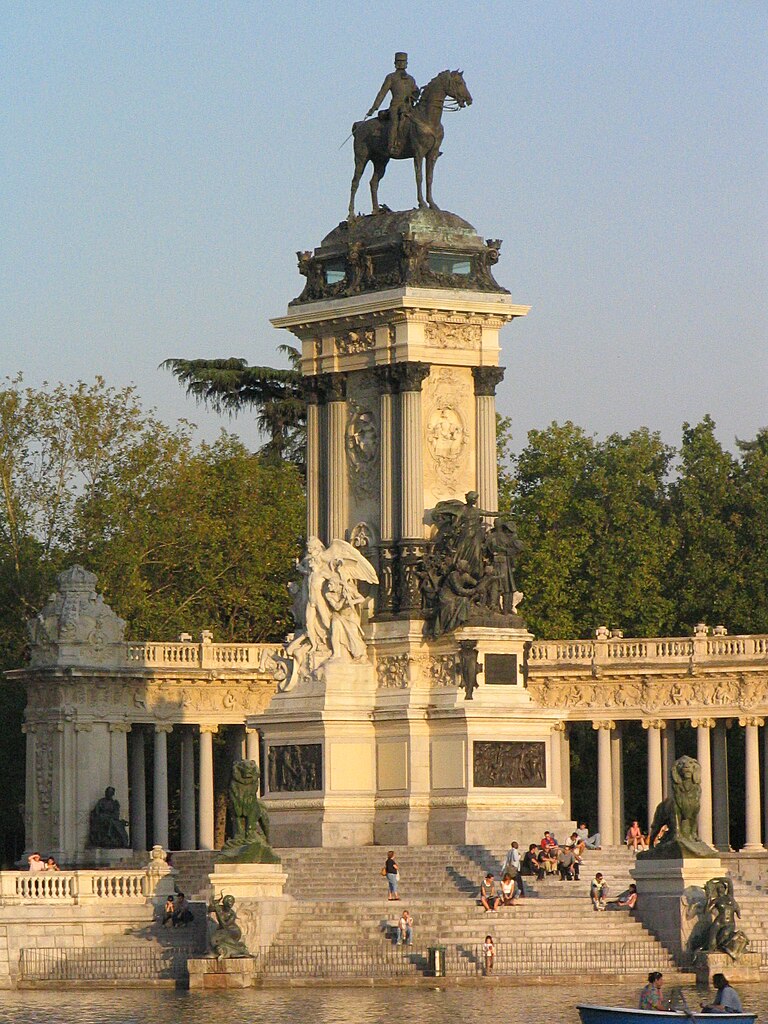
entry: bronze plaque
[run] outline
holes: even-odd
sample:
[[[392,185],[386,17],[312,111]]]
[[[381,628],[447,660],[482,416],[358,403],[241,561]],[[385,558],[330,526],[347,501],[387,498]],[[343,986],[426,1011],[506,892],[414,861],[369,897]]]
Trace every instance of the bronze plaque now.
[[[473,745],[473,765],[474,783],[475,787],[504,788],[546,788],[545,753],[545,742],[491,741],[475,741]]]
[[[517,685],[517,654],[485,654],[483,658],[484,664],[484,680],[486,685]]]
[[[293,744],[270,746],[268,753],[268,779],[270,792],[305,792],[322,790],[322,748],[319,744]]]

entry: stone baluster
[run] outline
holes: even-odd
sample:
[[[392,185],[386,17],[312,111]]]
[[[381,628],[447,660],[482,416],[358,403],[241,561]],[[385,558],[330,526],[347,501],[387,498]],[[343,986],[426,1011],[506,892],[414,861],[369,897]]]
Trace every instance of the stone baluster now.
[[[623,758],[623,723],[619,722],[611,733],[611,756],[613,783],[613,808],[614,838],[615,843],[619,844],[623,841],[625,832],[624,785]]]
[[[327,530],[326,543],[330,543],[335,539],[345,539],[347,512],[347,484],[346,421],[347,413],[346,390],[347,377],[345,373],[324,374],[324,384],[327,403],[328,443],[328,475],[326,481],[327,505]]]
[[[180,789],[181,811],[180,845],[183,850],[192,850],[196,848],[195,782],[194,773],[194,735],[191,727],[186,726],[182,728],[181,739],[181,770]]]
[[[319,377],[306,377],[302,384],[307,404],[307,464],[306,468],[307,478],[306,482],[307,500],[307,537],[322,537],[322,493],[320,464],[321,446],[321,425],[320,407],[322,392]]]
[[[153,843],[167,850],[169,846],[168,795],[168,776],[167,737],[173,727],[169,724],[156,724],[154,728],[154,768],[153,791],[153,818],[154,822]]]
[[[480,507],[495,512],[498,508],[498,472],[496,446],[496,419],[495,396],[497,386],[504,378],[504,369],[497,366],[472,367],[475,395],[476,444],[476,489],[478,493]]]
[[[611,757],[611,733],[615,726],[614,721],[593,721],[593,727],[598,733],[598,830],[601,836],[601,843],[604,848],[614,845],[613,802],[613,783]]]
[[[713,833],[714,844],[717,850],[725,852],[730,850],[728,774],[727,729],[729,724],[726,719],[716,719],[713,735]]]
[[[213,734],[218,732],[218,725],[201,724],[199,728],[200,733],[199,766],[199,850],[214,850],[214,774],[213,751]]]
[[[706,718],[692,720],[691,724],[697,731],[697,756],[701,769],[701,802],[698,823],[699,835],[702,841],[711,846],[713,844],[712,779],[710,730],[714,727],[715,723],[714,719]]]
[[[643,721],[643,728],[647,730],[647,753],[648,757],[647,772],[647,794],[649,827],[657,807],[663,798],[662,781],[661,732],[665,727],[665,721],[660,719]]]
[[[761,830],[760,765],[758,728],[764,724],[763,718],[754,716],[746,716],[738,720],[745,729],[745,821],[746,841],[743,851],[762,851]]]
[[[146,791],[145,738],[143,726],[133,726],[129,741],[131,798],[129,819],[131,843],[134,851],[144,851],[148,850],[147,837]]]

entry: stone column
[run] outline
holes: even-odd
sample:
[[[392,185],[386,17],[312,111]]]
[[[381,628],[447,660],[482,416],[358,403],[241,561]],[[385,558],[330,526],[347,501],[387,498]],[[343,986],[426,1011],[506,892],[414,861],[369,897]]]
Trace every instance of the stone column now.
[[[613,809],[614,839],[616,844],[620,844],[624,839],[626,823],[625,819],[624,798],[623,747],[623,723],[619,722],[611,733],[611,756],[613,783]]]
[[[330,544],[335,539],[345,539],[347,512],[347,466],[345,433],[347,412],[346,393],[346,374],[342,373],[325,374],[324,381],[327,404],[328,439],[328,454],[326,487],[327,499],[327,530],[326,543]]]
[[[713,844],[712,786],[711,748],[710,743],[710,731],[715,725],[714,719],[703,718],[692,720],[691,724],[697,731],[697,759],[701,767],[701,802],[698,823],[699,835],[702,841],[709,845]]]
[[[659,719],[642,722],[644,727],[647,731],[647,749],[648,755],[647,780],[648,821],[649,827],[656,809],[662,798],[661,732],[665,726],[665,722]]]
[[[564,723],[558,722],[553,725],[550,737],[550,749],[551,759],[549,783],[549,788],[558,796],[562,796],[562,786],[561,733]]]
[[[246,759],[256,761],[261,771],[260,756],[260,738],[258,729],[249,727],[246,727],[245,733],[246,751],[245,753]]]
[[[496,418],[495,399],[496,387],[504,378],[504,369],[496,366],[472,367],[475,389],[476,452],[476,487],[479,497],[479,506],[489,511],[498,511],[498,472],[496,448]]]
[[[662,792],[664,800],[670,795],[671,789],[671,771],[676,759],[675,728],[675,721],[669,721],[662,734]]]
[[[724,852],[730,851],[729,806],[728,777],[727,736],[727,719],[717,719],[713,735],[713,822],[714,844],[717,850]]]
[[[598,733],[598,829],[603,847],[611,847],[614,843],[613,804],[613,785],[611,755],[611,733],[616,723],[612,721],[593,722],[593,727]]]
[[[134,726],[131,731],[129,743],[130,765],[130,779],[131,795],[129,820],[131,841],[133,850],[138,852],[147,851],[146,781],[144,734],[144,730],[142,726]]]
[[[164,724],[156,724],[154,728],[154,768],[153,791],[153,815],[154,821],[153,844],[162,846],[166,851],[169,847],[168,798],[167,736],[172,730],[172,725]]]
[[[743,851],[762,851],[761,830],[760,768],[758,728],[764,724],[764,719],[753,716],[739,718],[739,724],[745,727],[745,822],[746,840]]]
[[[317,376],[304,378],[302,387],[307,403],[307,478],[306,482],[307,498],[307,537],[320,537],[322,533],[322,497],[320,459],[321,447],[320,424],[320,409],[321,391],[319,379]]]
[[[570,737],[567,723],[563,723],[564,726],[561,735],[561,756],[562,778],[562,788],[564,804],[563,807],[563,812],[566,818],[570,819],[572,815],[571,786]]]
[[[397,448],[395,440],[393,397],[395,386],[391,365],[376,368],[379,391],[380,438],[379,449],[380,470],[379,485],[380,517],[379,578],[376,612],[391,612],[395,610],[395,587],[394,572],[397,500]]]
[[[212,850],[214,846],[214,777],[213,754],[213,734],[218,732],[218,725],[200,725],[199,772],[199,850]]]
[[[763,765],[765,786],[764,784],[763,798],[764,802],[763,807],[764,816],[763,833],[768,844],[768,728],[763,727]]]
[[[180,840],[181,850],[196,850],[195,778],[194,765],[194,735],[191,726],[183,726],[181,737],[181,764],[180,795],[181,803]]]
[[[108,724],[109,733],[110,755],[110,783],[115,789],[117,798],[120,803],[121,815],[130,822],[129,774],[128,755],[128,734],[131,730],[130,724],[123,722],[112,722]]]
[[[423,380],[429,375],[429,364],[412,362],[393,365],[392,371],[400,392],[400,536],[401,540],[424,539],[423,449],[421,393]]]

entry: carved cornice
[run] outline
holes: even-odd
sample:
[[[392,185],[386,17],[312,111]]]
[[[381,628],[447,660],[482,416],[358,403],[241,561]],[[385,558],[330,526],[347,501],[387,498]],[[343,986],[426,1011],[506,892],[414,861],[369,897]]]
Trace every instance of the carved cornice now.
[[[500,384],[504,377],[505,371],[504,367],[487,366],[483,367],[473,367],[472,372],[474,379],[474,388],[476,396],[484,396],[493,397],[496,393],[496,387]]]

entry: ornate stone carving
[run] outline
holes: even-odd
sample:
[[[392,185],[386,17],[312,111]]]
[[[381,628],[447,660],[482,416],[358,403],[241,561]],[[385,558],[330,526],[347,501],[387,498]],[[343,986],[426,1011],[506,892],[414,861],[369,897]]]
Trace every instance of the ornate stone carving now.
[[[429,375],[430,371],[429,364],[420,362],[408,362],[391,365],[391,378],[400,392],[414,392],[421,391],[423,382]]]
[[[318,744],[289,744],[270,746],[268,753],[268,779],[270,792],[309,792],[322,790],[322,745]]]
[[[456,655],[449,654],[445,655],[434,655],[425,657],[423,670],[429,679],[433,687],[456,687],[458,683],[458,667]]]
[[[455,373],[449,370],[441,370],[436,381],[427,415],[426,430],[426,438],[427,448],[438,477],[449,487],[453,487],[468,455],[469,432],[461,410],[462,405],[461,398],[462,392],[461,381]]]
[[[347,377],[346,373],[339,372],[320,375],[320,380],[326,402],[345,401],[347,392]]]
[[[336,350],[339,355],[351,355],[373,350],[375,347],[375,330],[371,328],[354,331],[350,331],[336,339]]]
[[[96,576],[79,566],[74,566],[57,576],[59,590],[52,595],[40,613],[28,622],[28,630],[32,645],[31,666],[76,665],[81,664],[100,665],[114,661],[118,655],[117,648],[124,642],[125,622],[116,615],[95,590]]]
[[[482,327],[478,324],[457,323],[446,320],[447,321],[430,321],[425,324],[425,341],[428,346],[447,349],[479,349],[482,336]]]
[[[473,692],[479,685],[477,681],[478,667],[478,655],[476,642],[472,640],[461,640],[459,644],[459,660],[461,683],[465,693],[465,700],[473,700]]]
[[[420,541],[402,541],[398,543],[397,584],[397,603],[399,611],[408,612],[417,618],[422,612],[422,592],[421,587],[423,572],[425,544]]]
[[[384,656],[378,659],[377,666],[377,679],[379,688],[396,689],[406,689],[409,684],[408,668],[409,664],[409,654],[396,655]]]
[[[472,367],[472,373],[474,378],[475,392],[475,396],[495,396],[497,386],[500,384],[504,377],[505,371],[504,367],[488,366],[483,367]]]
[[[473,748],[474,785],[480,787],[503,788],[546,788],[545,760],[545,746],[544,742],[492,741],[474,741]]]
[[[378,547],[379,579],[376,608],[377,614],[390,614],[395,611],[396,602],[395,583],[395,567],[397,554],[395,546],[391,544],[380,543]]]
[[[368,408],[363,407],[350,401],[345,441],[348,459],[347,463],[349,480],[353,490],[364,495],[370,495],[376,492],[378,483],[377,475],[379,448],[379,432],[375,414]]]

